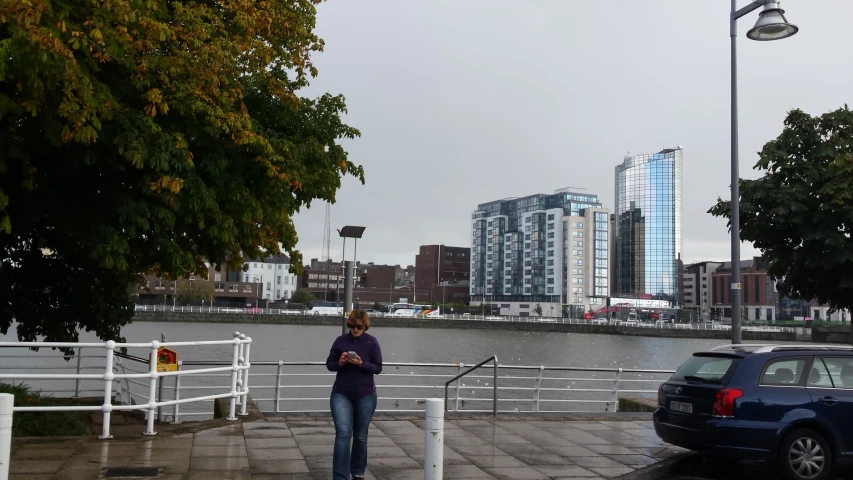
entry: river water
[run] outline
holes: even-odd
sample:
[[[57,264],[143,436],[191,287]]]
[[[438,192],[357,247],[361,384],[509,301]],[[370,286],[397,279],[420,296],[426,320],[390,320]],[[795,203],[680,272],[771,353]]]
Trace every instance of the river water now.
[[[374,328],[369,331],[380,343],[385,363],[463,363],[469,366],[496,354],[502,367],[500,385],[507,389],[500,391],[500,410],[531,410],[537,370],[508,370],[502,365],[546,366],[674,370],[692,353],[725,343],[717,340],[586,334],[549,333],[496,330]],[[251,360],[253,364],[250,385],[253,397],[261,403],[264,410],[274,410],[276,366],[262,366],[262,362],[324,362],[335,337],[340,334],[340,327],[283,325],[171,323],[133,322],[122,331],[128,342],[151,342],[165,333],[169,341],[226,340],[238,331],[252,337]],[[591,392],[581,390],[610,390],[616,373],[546,371],[540,386],[553,390],[541,392],[541,411],[604,410],[611,395],[606,391]],[[430,396],[442,397],[444,381],[459,371],[458,367],[439,368],[388,365],[378,379],[381,410],[418,410],[421,399]],[[279,404],[278,411],[328,410],[328,387],[334,379],[323,366],[284,366],[279,396]],[[469,399],[460,408],[489,409],[491,369],[477,372],[459,383],[464,390],[459,396]],[[645,373],[623,374],[620,388],[645,391],[622,396],[648,396],[667,375]],[[202,360],[232,361],[230,346],[180,347],[179,353],[181,361]],[[60,355],[43,350],[23,358],[3,358],[3,364],[17,367],[19,372],[32,366],[53,367]],[[228,375],[182,380],[182,397],[220,393],[207,390],[183,392],[186,386],[225,386],[229,384]],[[64,388],[59,388],[56,381],[37,383],[32,384],[63,397],[73,386],[73,381],[64,381]],[[97,373],[103,359],[84,359],[84,366],[93,367],[88,373]],[[209,404],[206,408],[182,407],[187,413],[209,411]],[[141,370],[147,367],[125,361],[126,368]],[[80,341],[98,341],[92,334],[83,333]],[[139,384],[130,388],[141,395],[148,391]],[[85,387],[95,390],[102,387],[92,380]],[[15,341],[14,330],[0,341]],[[148,356],[142,349],[128,352],[140,356]],[[164,397],[171,398],[173,390],[168,386]],[[67,368],[76,363],[58,361]],[[24,354],[26,350],[16,349],[15,354]]]

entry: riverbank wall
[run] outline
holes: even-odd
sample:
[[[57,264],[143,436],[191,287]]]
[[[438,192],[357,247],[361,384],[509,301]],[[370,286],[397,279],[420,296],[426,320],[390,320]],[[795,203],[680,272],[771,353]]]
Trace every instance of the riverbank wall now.
[[[465,320],[401,318],[371,317],[371,328],[423,328],[446,329],[481,329],[515,331],[573,333],[645,336],[672,338],[697,338],[730,340],[731,332],[723,330],[670,329],[591,324],[577,324]],[[342,321],[340,317],[261,314],[158,312],[142,312],[135,313],[134,321],[228,324],[261,324],[341,326]],[[791,332],[742,331],[743,340],[754,342],[805,341],[804,335]]]

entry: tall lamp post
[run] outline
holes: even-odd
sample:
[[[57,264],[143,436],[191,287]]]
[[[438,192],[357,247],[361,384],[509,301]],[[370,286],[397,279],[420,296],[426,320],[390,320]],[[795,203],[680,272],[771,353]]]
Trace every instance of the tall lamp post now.
[[[737,58],[736,45],[737,41],[736,20],[758,9],[763,7],[755,26],[747,32],[747,38],[758,41],[768,41],[784,39],[798,33],[798,27],[788,22],[778,0],[756,0],[741,9],[737,10],[737,0],[731,0],[730,30],[731,46],[731,258],[731,305],[732,327],[732,344],[741,344],[741,323],[740,242],[739,195],[738,119],[737,76]]]
[[[356,264],[357,244],[357,240],[361,238],[366,227],[356,226],[345,226],[341,229],[338,229],[339,236],[343,239],[342,264],[344,281],[344,301],[342,311],[343,318],[342,321],[342,334],[347,333],[346,321],[348,311],[352,309],[353,279],[352,270]],[[352,238],[355,242],[353,262],[345,261],[345,246],[347,238]],[[340,301],[340,297],[336,300]]]

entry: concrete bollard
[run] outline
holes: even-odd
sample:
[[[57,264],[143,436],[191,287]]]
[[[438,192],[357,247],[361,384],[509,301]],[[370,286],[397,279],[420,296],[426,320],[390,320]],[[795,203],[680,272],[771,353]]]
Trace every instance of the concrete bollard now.
[[[425,432],[425,443],[424,476],[424,480],[443,480],[444,419],[444,401],[441,399],[426,399]]]
[[[0,394],[0,480],[8,480],[11,451],[11,445],[13,414],[14,396],[10,394]]]

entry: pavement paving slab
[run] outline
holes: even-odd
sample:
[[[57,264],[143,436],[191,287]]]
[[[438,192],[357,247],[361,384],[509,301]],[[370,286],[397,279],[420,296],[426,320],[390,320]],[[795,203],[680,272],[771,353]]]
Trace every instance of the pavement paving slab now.
[[[12,478],[27,480],[100,479],[110,467],[157,467],[161,473],[156,478],[163,480],[223,479],[228,480],[330,480],[335,427],[327,420],[302,417],[280,418],[231,424],[176,434],[102,441],[94,439],[56,440],[14,439],[11,463]],[[658,441],[649,422],[608,420],[601,421],[535,417],[510,419],[485,417],[469,419],[449,419],[445,420],[444,479],[553,480],[618,478],[666,460],[684,451]],[[384,416],[372,422],[369,435],[367,480],[422,480],[425,445],[424,421],[417,419],[391,418]]]

